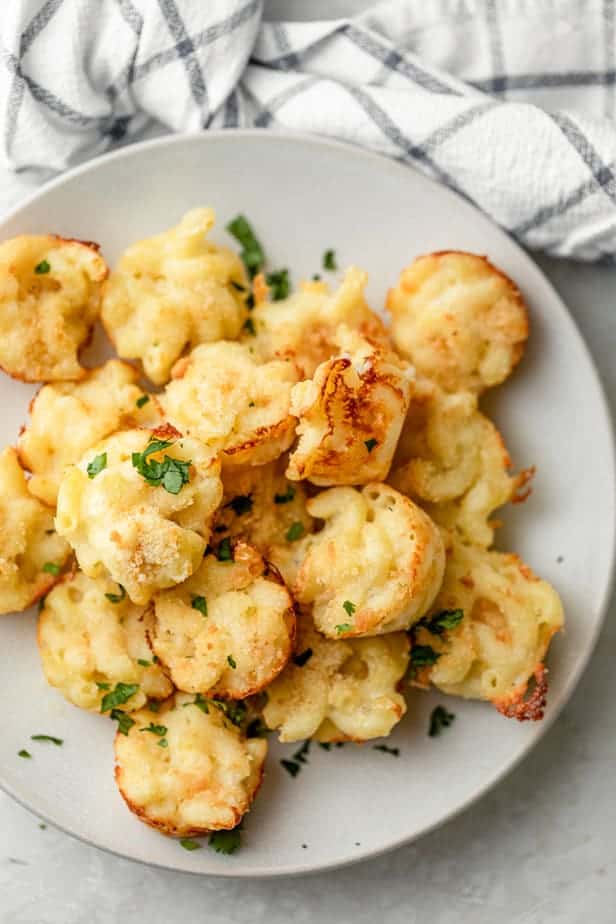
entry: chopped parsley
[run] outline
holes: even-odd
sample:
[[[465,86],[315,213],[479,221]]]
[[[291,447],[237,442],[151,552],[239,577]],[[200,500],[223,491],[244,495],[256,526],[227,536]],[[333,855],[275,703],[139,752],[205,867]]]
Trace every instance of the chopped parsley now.
[[[270,272],[266,276],[266,282],[270,290],[271,297],[273,301],[281,300],[285,298],[289,295],[290,287],[289,273],[288,269],[280,269],[282,270]]]
[[[34,270],[35,274],[40,275],[44,275],[49,273],[51,268],[50,264],[45,258],[35,266]]]
[[[40,830],[45,830],[47,829],[47,825],[46,824],[41,822],[38,826]]]
[[[262,267],[265,261],[265,255],[262,247],[247,219],[243,215],[239,215],[226,226],[227,231],[239,242],[242,248],[240,255],[251,278],[255,276]]]
[[[292,542],[297,540],[301,538],[305,531],[304,525],[299,521],[294,521],[286,532],[286,537],[287,541]]]
[[[183,848],[188,851],[193,851],[199,849],[203,846],[198,842],[190,838],[182,838],[179,842],[182,847]]]
[[[104,593],[107,600],[114,604],[117,604],[124,600],[126,596],[126,591],[123,585],[119,584],[118,585],[120,593]]]
[[[311,743],[310,739],[307,739],[296,752],[292,755],[291,759],[282,759],[280,762],[283,767],[292,777],[296,777],[302,769],[302,765],[307,764],[309,751]]]
[[[31,740],[35,741],[52,743],[56,746],[62,746],[64,742],[63,739],[54,736],[43,734],[37,734],[35,735],[31,735]]]
[[[194,595],[191,600],[191,607],[196,610],[200,612],[206,618],[208,614],[207,601],[205,597],[201,595]]]
[[[251,495],[237,495],[225,506],[230,507],[237,516],[240,516],[250,512],[253,506],[253,501]]]
[[[317,273],[315,273],[314,275],[313,273],[312,280],[315,281],[320,281],[321,279],[321,275]]]
[[[274,500],[275,504],[279,505],[288,503],[293,501],[295,497],[296,493],[295,487],[293,485],[289,484],[284,494],[278,493],[274,494]]]
[[[247,709],[245,703],[240,700],[235,701],[231,700],[227,700],[211,699],[212,704],[218,708],[232,723],[238,727],[243,723],[246,717]]]
[[[148,732],[153,734],[159,737],[164,737],[167,733],[168,730],[166,726],[162,725],[157,725],[151,722],[148,726],[140,729],[141,732]]]
[[[233,656],[228,654],[227,658],[227,662],[230,667],[235,670],[237,668],[237,664]]]
[[[233,853],[240,847],[241,841],[241,824],[230,830],[220,830],[210,834],[208,845],[218,853],[229,855]]]
[[[106,694],[103,698],[101,704],[101,712],[103,713],[112,710],[116,707],[125,704],[139,689],[139,684],[130,684],[119,682],[112,691]]]
[[[150,400],[150,396],[148,394],[144,394],[136,400],[136,404],[137,408],[141,408],[147,404]]]
[[[342,605],[348,616],[353,616],[356,611],[357,606],[347,599]]]
[[[411,650],[410,655],[410,662],[415,668],[430,666],[436,663],[440,656],[440,653],[436,652],[431,646],[425,645],[414,645]]]
[[[46,596],[44,596],[39,599],[38,604],[38,612],[41,613],[44,608],[46,600]]]
[[[171,441],[152,439],[146,448],[142,453],[132,453],[132,463],[139,473],[150,486],[162,486],[167,492],[175,495],[179,494],[183,485],[189,482],[189,472],[191,461],[178,460],[167,455],[164,456],[163,461],[153,460],[149,458],[152,454],[160,452],[174,445]]]
[[[94,457],[88,464],[87,469],[88,479],[93,479],[102,471],[107,467],[107,453],[105,452]]]
[[[247,318],[243,325],[243,330],[252,336],[256,336],[256,330],[254,322],[252,318]]]
[[[105,691],[107,691],[111,689],[111,687],[110,683],[106,682],[100,682],[96,681],[96,685],[98,689]]]
[[[248,405],[249,408],[253,408],[255,407],[255,403],[254,401],[250,401]]]
[[[148,668],[151,666],[152,662],[148,660],[139,658],[137,661],[138,664],[143,667]]]
[[[110,713],[110,718],[118,722],[118,732],[127,736],[131,728],[135,725],[135,721],[131,717],[131,716],[120,709],[112,709]]]
[[[347,623],[343,623],[335,626],[336,631],[338,635],[348,632],[353,628],[351,624]]]
[[[25,749],[21,749],[18,753],[18,756],[22,758],[28,759],[32,759],[32,755]]]
[[[146,705],[146,708],[150,711],[154,713],[159,713],[161,704],[158,700],[149,700]]]
[[[233,551],[230,537],[225,537],[218,546],[216,553],[217,561],[226,562],[231,562],[234,560],[233,555]]]
[[[324,252],[322,262],[324,270],[334,271],[338,269],[337,265],[335,252],[333,249],[329,249]]]
[[[371,453],[374,448],[378,445],[378,441],[373,438],[367,439],[369,440],[364,441],[364,445],[366,446],[368,453]]]
[[[395,757],[399,757],[400,753],[399,748],[395,747],[389,747],[385,745],[374,745],[373,749],[390,755]]]
[[[332,746],[332,742],[318,742],[319,747],[323,749],[323,750],[330,751]]]
[[[197,706],[204,714],[209,714],[209,707],[208,702],[201,693],[197,693],[195,699],[192,704]],[[191,703],[186,703],[185,706],[191,705]]]
[[[451,630],[457,627],[464,617],[464,613],[462,609],[455,609],[451,610],[443,610],[428,619],[424,618],[421,622],[424,627],[433,634],[440,635],[446,630]]]
[[[293,661],[297,666],[302,667],[305,665],[312,656],[313,652],[312,648],[306,648],[302,653],[298,654],[293,657]]]
[[[51,562],[46,562],[43,566],[42,571],[50,574],[54,576],[58,576],[61,569],[59,565],[55,563]]]
[[[246,736],[249,738],[264,738],[270,733],[270,729],[264,724],[261,718],[257,717],[248,724],[246,731]]]
[[[163,748],[168,748],[168,743],[167,739],[163,737],[157,742],[158,746],[162,747]]]
[[[434,708],[431,714],[428,733],[431,738],[439,735],[443,729],[449,727],[455,718],[454,714],[447,711],[443,706],[439,705]]]
[[[230,280],[230,283],[236,291],[242,293],[246,292],[246,290],[245,286],[233,280]]]

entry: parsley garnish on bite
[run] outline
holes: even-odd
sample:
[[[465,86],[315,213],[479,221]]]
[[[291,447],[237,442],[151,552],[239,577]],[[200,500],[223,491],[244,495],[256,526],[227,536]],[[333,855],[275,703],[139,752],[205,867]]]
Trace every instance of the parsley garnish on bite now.
[[[246,731],[246,735],[249,739],[254,737],[263,738],[270,734],[270,729],[265,725],[261,719],[257,717],[248,724]]]
[[[378,442],[375,438],[371,438],[365,441],[364,442],[364,443],[367,449],[368,453],[371,453],[373,449],[377,446]]]
[[[430,718],[429,729],[428,733],[430,737],[434,737],[440,734],[443,728],[449,727],[455,719],[455,714],[448,712],[443,706],[439,705],[433,709]]]
[[[128,735],[129,731],[135,724],[135,722],[130,715],[119,709],[112,709],[110,713],[110,718],[118,722],[118,732],[124,735]]]
[[[302,668],[312,656],[313,652],[312,648],[307,648],[302,652],[298,654],[293,657],[293,663]]]
[[[209,838],[209,846],[218,853],[229,855],[235,852],[241,845],[241,824],[230,830],[221,830],[212,833]]]
[[[136,406],[140,409],[147,404],[150,400],[150,396],[146,394],[141,395],[136,401]]]
[[[167,733],[167,727],[163,725],[157,725],[151,722],[147,727],[143,727],[139,730],[142,732],[148,732],[153,734],[159,737],[164,737]]]
[[[240,255],[251,278],[255,276],[263,266],[265,262],[265,255],[261,244],[257,238],[252,227],[244,215],[239,215],[226,226],[227,231],[239,242],[242,248]]]
[[[35,274],[40,275],[45,275],[49,273],[51,268],[49,263],[45,258],[35,266],[34,270]]]
[[[464,617],[464,613],[462,609],[455,609],[451,610],[443,610],[428,618],[424,617],[420,622],[427,630],[433,634],[440,635],[446,630],[451,630],[457,627]]]
[[[337,265],[335,252],[333,249],[329,249],[324,252],[323,257],[322,263],[325,270],[334,271],[338,269]]]
[[[256,330],[254,322],[252,318],[247,318],[243,325],[243,329],[252,336],[256,336]]]
[[[134,694],[138,692],[139,688],[139,684],[130,684],[119,682],[112,691],[108,693],[102,698],[101,705],[101,712],[103,713],[111,710],[118,706],[125,704]]]
[[[278,493],[274,494],[274,500],[275,504],[280,505],[288,503],[294,500],[296,492],[293,485],[289,484],[284,494]]]
[[[303,524],[299,521],[294,521],[286,532],[286,537],[287,541],[292,542],[296,541],[302,537],[305,531]]]
[[[342,623],[335,626],[336,631],[338,635],[349,632],[353,628],[351,624],[347,623]]]
[[[235,670],[237,668],[237,664],[233,656],[228,654],[227,658],[227,662],[231,669]]]
[[[117,604],[124,600],[126,596],[126,591],[123,585],[119,584],[118,583],[119,593],[104,593],[107,600],[114,604]]]
[[[152,662],[145,659],[138,658],[137,661],[138,664],[143,667],[148,668],[151,666]]]
[[[35,735],[31,735],[31,740],[41,742],[48,742],[53,744],[58,747],[63,745],[63,739],[54,736],[43,734],[37,734]]]
[[[237,495],[227,504],[224,506],[232,508],[233,512],[238,516],[251,512],[253,505],[253,501],[251,495]]]
[[[231,562],[234,560],[233,555],[233,549],[231,544],[231,540],[229,537],[225,537],[220,543],[216,551],[216,556],[219,562]]]
[[[159,453],[175,444],[171,441],[151,439],[145,450],[141,453],[132,453],[132,464],[150,486],[162,486],[167,492],[175,495],[179,493],[184,484],[189,482],[189,472],[191,461],[185,461],[173,458],[165,454],[162,462],[149,457],[154,454]]]
[[[106,682],[102,682],[96,681],[96,685],[98,689],[105,691],[107,691],[111,689],[111,687],[110,683]]]
[[[208,614],[207,606],[207,602],[205,597],[200,595],[194,595],[191,600],[191,607],[196,610],[200,612],[206,618]]]
[[[87,465],[87,474],[89,479],[92,479],[107,467],[107,453],[105,452],[94,457]]]
[[[342,605],[344,609],[348,616],[353,616],[356,611],[356,605],[349,600],[345,600]]]
[[[410,663],[415,667],[421,667],[430,666],[436,663],[440,656],[440,653],[436,652],[431,646],[425,645],[414,645],[411,650],[410,655]]]
[[[61,570],[60,565],[52,562],[46,562],[42,567],[43,572],[48,573],[54,576],[58,576]]]
[[[289,273],[288,269],[280,269],[282,270],[270,272],[266,276],[266,282],[269,288],[272,301],[282,300],[288,297],[290,289]]]

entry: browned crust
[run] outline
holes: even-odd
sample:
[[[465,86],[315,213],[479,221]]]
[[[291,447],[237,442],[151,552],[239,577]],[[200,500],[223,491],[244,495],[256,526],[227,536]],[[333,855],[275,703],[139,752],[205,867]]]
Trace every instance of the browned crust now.
[[[176,440],[182,438],[183,434],[167,421],[158,427],[150,430],[153,436],[160,440],[167,440],[171,439]]]
[[[228,447],[223,450],[223,456],[232,459],[237,463],[234,457],[242,453],[248,453],[253,449],[260,447],[265,443],[272,442],[279,440],[290,434],[294,433],[296,423],[296,419],[289,414],[286,417],[271,425],[262,425],[252,432],[252,436],[242,443]]]
[[[527,698],[528,684],[507,696],[493,701],[495,709],[507,718],[514,718],[520,721],[537,721],[543,718],[547,701],[548,685],[547,675],[548,671],[543,663],[538,663],[535,668],[529,682],[534,679],[534,687]]]
[[[511,504],[520,504],[527,500],[533,489],[532,484],[532,480],[536,474],[536,470],[535,466],[531,466],[517,473],[514,479],[513,492],[511,500]]]

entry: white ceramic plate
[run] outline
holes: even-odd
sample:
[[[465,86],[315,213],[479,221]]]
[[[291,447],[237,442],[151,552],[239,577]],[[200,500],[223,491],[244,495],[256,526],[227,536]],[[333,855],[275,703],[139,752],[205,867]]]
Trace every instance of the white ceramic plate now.
[[[550,655],[550,705],[544,723],[523,725],[503,718],[488,706],[419,693],[411,695],[409,713],[388,743],[400,748],[398,759],[367,746],[325,750],[313,746],[308,765],[292,780],[278,761],[295,749],[272,742],[265,784],[246,822],[241,851],[228,858],[206,848],[190,853],[142,825],[127,811],[113,783],[112,722],[70,706],[44,682],[38,662],[34,613],[0,618],[0,699],[3,719],[0,752],[0,783],[6,791],[44,818],[91,843],[130,858],[179,870],[233,876],[277,875],[318,870],[370,856],[421,835],[470,804],[505,774],[535,743],[571,693],[592,651],[608,596],[614,549],[614,470],[611,430],[604,397],[589,354],[559,297],[525,253],[468,203],[405,167],[354,149],[309,138],[254,132],[222,133],[168,139],[131,147],[87,165],[49,185],[1,224],[0,237],[51,230],[68,236],[97,240],[112,264],[128,243],[168,227],[193,205],[214,205],[220,222],[216,239],[227,240],[223,225],[240,211],[249,216],[265,245],[272,266],[291,266],[293,279],[320,271],[323,250],[334,247],[342,267],[354,262],[370,271],[369,301],[378,309],[401,267],[419,253],[452,248],[485,253],[517,281],[530,305],[532,333],[527,355],[510,383],[491,396],[489,404],[518,465],[537,464],[534,493],[526,505],[505,511],[499,546],[517,551],[561,591],[567,614],[567,632],[556,640]],[[14,442],[34,389],[1,377],[1,442]],[[427,737],[428,716],[439,701],[456,713],[454,725],[438,738]],[[32,733],[53,734],[66,740],[62,748],[30,744]],[[24,746],[35,755],[30,762],[16,756]]]

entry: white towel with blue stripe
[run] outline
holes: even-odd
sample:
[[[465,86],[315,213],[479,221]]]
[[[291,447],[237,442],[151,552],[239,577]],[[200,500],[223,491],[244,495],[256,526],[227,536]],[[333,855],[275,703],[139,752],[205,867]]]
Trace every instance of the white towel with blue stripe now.
[[[264,22],[261,0],[12,0],[3,7],[0,23],[0,164],[36,182],[100,153],[153,134],[254,126],[314,133],[359,145],[406,162],[469,199],[528,247],[579,259],[616,263],[616,0],[385,0],[355,18],[308,22]]]

